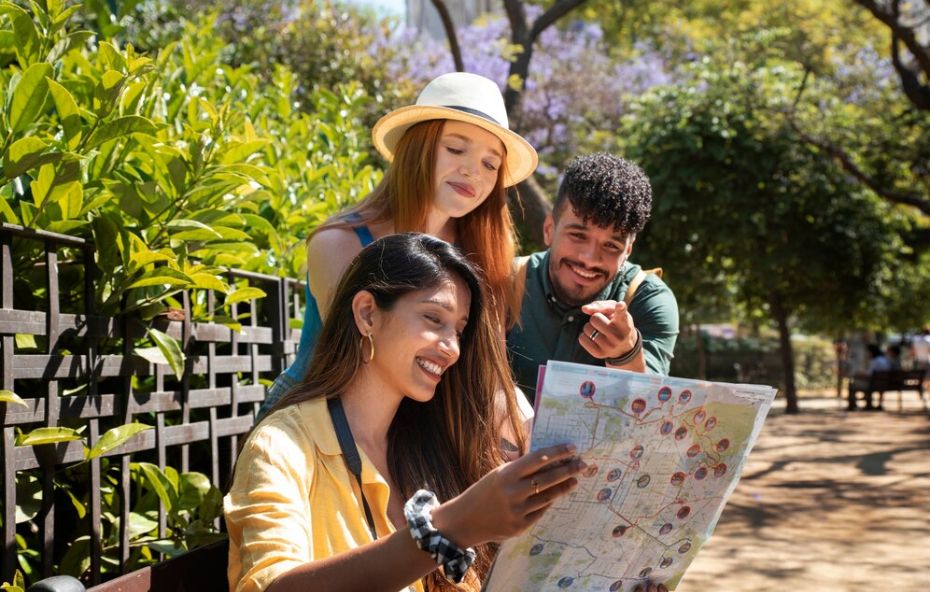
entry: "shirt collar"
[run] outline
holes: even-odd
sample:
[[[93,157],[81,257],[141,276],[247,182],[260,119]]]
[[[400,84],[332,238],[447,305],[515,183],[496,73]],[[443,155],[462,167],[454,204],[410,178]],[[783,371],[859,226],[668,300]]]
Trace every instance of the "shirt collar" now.
[[[303,421],[314,440],[321,453],[328,455],[342,455],[342,453],[328,409],[326,398],[322,397],[299,403],[301,413]]]
[[[330,415],[326,398],[322,397],[299,403],[301,416],[307,428],[313,436],[314,442],[322,455],[343,457],[343,453]],[[367,483],[386,483],[363,450],[356,445],[362,462],[362,482]]]

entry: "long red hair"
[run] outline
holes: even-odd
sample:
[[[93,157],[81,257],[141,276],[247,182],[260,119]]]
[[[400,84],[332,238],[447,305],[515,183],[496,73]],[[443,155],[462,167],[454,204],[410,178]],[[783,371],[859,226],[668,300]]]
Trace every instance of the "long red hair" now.
[[[429,212],[433,204],[434,164],[445,120],[431,120],[416,124],[407,130],[397,144],[393,161],[378,186],[360,202],[345,212],[355,214],[364,225],[392,221],[395,233],[425,231]],[[510,283],[512,264],[516,251],[515,229],[507,204],[507,194],[504,182],[507,173],[505,158],[498,171],[498,178],[489,196],[476,208],[466,215],[455,220],[455,241],[457,246],[470,261],[478,265],[488,286],[494,313],[500,325],[515,308]],[[350,225],[344,214],[330,219],[315,230]]]

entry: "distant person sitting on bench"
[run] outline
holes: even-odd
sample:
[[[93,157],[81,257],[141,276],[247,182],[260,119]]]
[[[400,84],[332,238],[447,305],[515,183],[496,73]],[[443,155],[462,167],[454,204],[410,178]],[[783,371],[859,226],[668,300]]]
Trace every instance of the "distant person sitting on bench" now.
[[[874,406],[872,400],[872,394],[869,390],[869,383],[871,375],[880,371],[888,371],[893,369],[892,363],[884,354],[879,346],[875,344],[869,344],[867,347],[871,359],[869,366],[868,373],[857,373],[850,382],[848,397],[848,411],[857,411],[856,394],[859,390],[864,392],[865,406],[865,410],[881,410],[880,406]]]

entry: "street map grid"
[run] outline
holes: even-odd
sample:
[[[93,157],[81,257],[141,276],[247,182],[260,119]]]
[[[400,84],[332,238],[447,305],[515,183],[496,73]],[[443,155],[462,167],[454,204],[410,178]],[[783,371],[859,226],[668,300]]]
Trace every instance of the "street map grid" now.
[[[712,531],[733,489],[776,393],[768,386],[726,384],[658,376],[563,362],[548,362],[533,430],[532,449],[571,441],[589,467],[578,477],[579,487],[553,505],[539,523],[520,536],[503,543],[485,590],[489,592],[523,592],[530,590],[632,592],[636,586],[648,581],[662,583],[672,591]]]

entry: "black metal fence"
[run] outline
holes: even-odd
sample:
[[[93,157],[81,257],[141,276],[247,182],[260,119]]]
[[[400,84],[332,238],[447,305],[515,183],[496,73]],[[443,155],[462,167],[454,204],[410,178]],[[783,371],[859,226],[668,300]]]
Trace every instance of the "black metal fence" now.
[[[228,271],[230,281],[244,281],[265,291],[267,297],[233,305],[232,317],[243,317],[241,332],[219,324],[192,322],[191,298],[205,299],[209,313],[223,296],[207,291],[183,292],[177,296],[183,308],[171,318],[159,317],[154,324],[180,342],[186,355],[184,374],[179,381],[165,364],[152,364],[133,353],[134,341],[144,336],[145,326],[131,316],[102,317],[94,311],[94,246],[79,238],[0,224],[0,389],[15,392],[27,406],[0,402],[0,455],[3,464],[2,507],[3,552],[0,561],[0,581],[11,581],[17,566],[16,529],[31,528],[40,542],[40,575],[48,576],[63,550],[56,543],[56,527],[74,529],[74,524],[63,525],[56,518],[55,474],[65,465],[86,473],[90,500],[81,527],[90,533],[90,584],[101,581],[101,466],[116,473],[120,503],[118,564],[122,572],[130,553],[130,461],[141,456],[163,469],[170,464],[182,472],[201,470],[218,486],[224,485],[231,472],[239,437],[250,429],[267,384],[291,361],[300,334],[290,326],[301,305],[301,288],[294,280],[238,271]],[[40,427],[82,428],[91,448],[108,429],[135,421],[154,426],[101,456],[73,467],[85,459],[84,442],[76,441],[30,446],[16,446],[16,429],[27,432]],[[27,295],[13,289],[17,282],[12,248],[22,246],[26,240],[39,254],[29,270],[32,276],[44,270],[44,287]],[[17,475],[25,472],[34,475],[42,486],[39,511],[27,525],[16,523]],[[67,253],[67,282],[82,282],[78,301],[61,302],[60,252]],[[165,508],[160,507],[158,536],[166,534]],[[17,336],[39,346],[28,348],[17,344]]]

